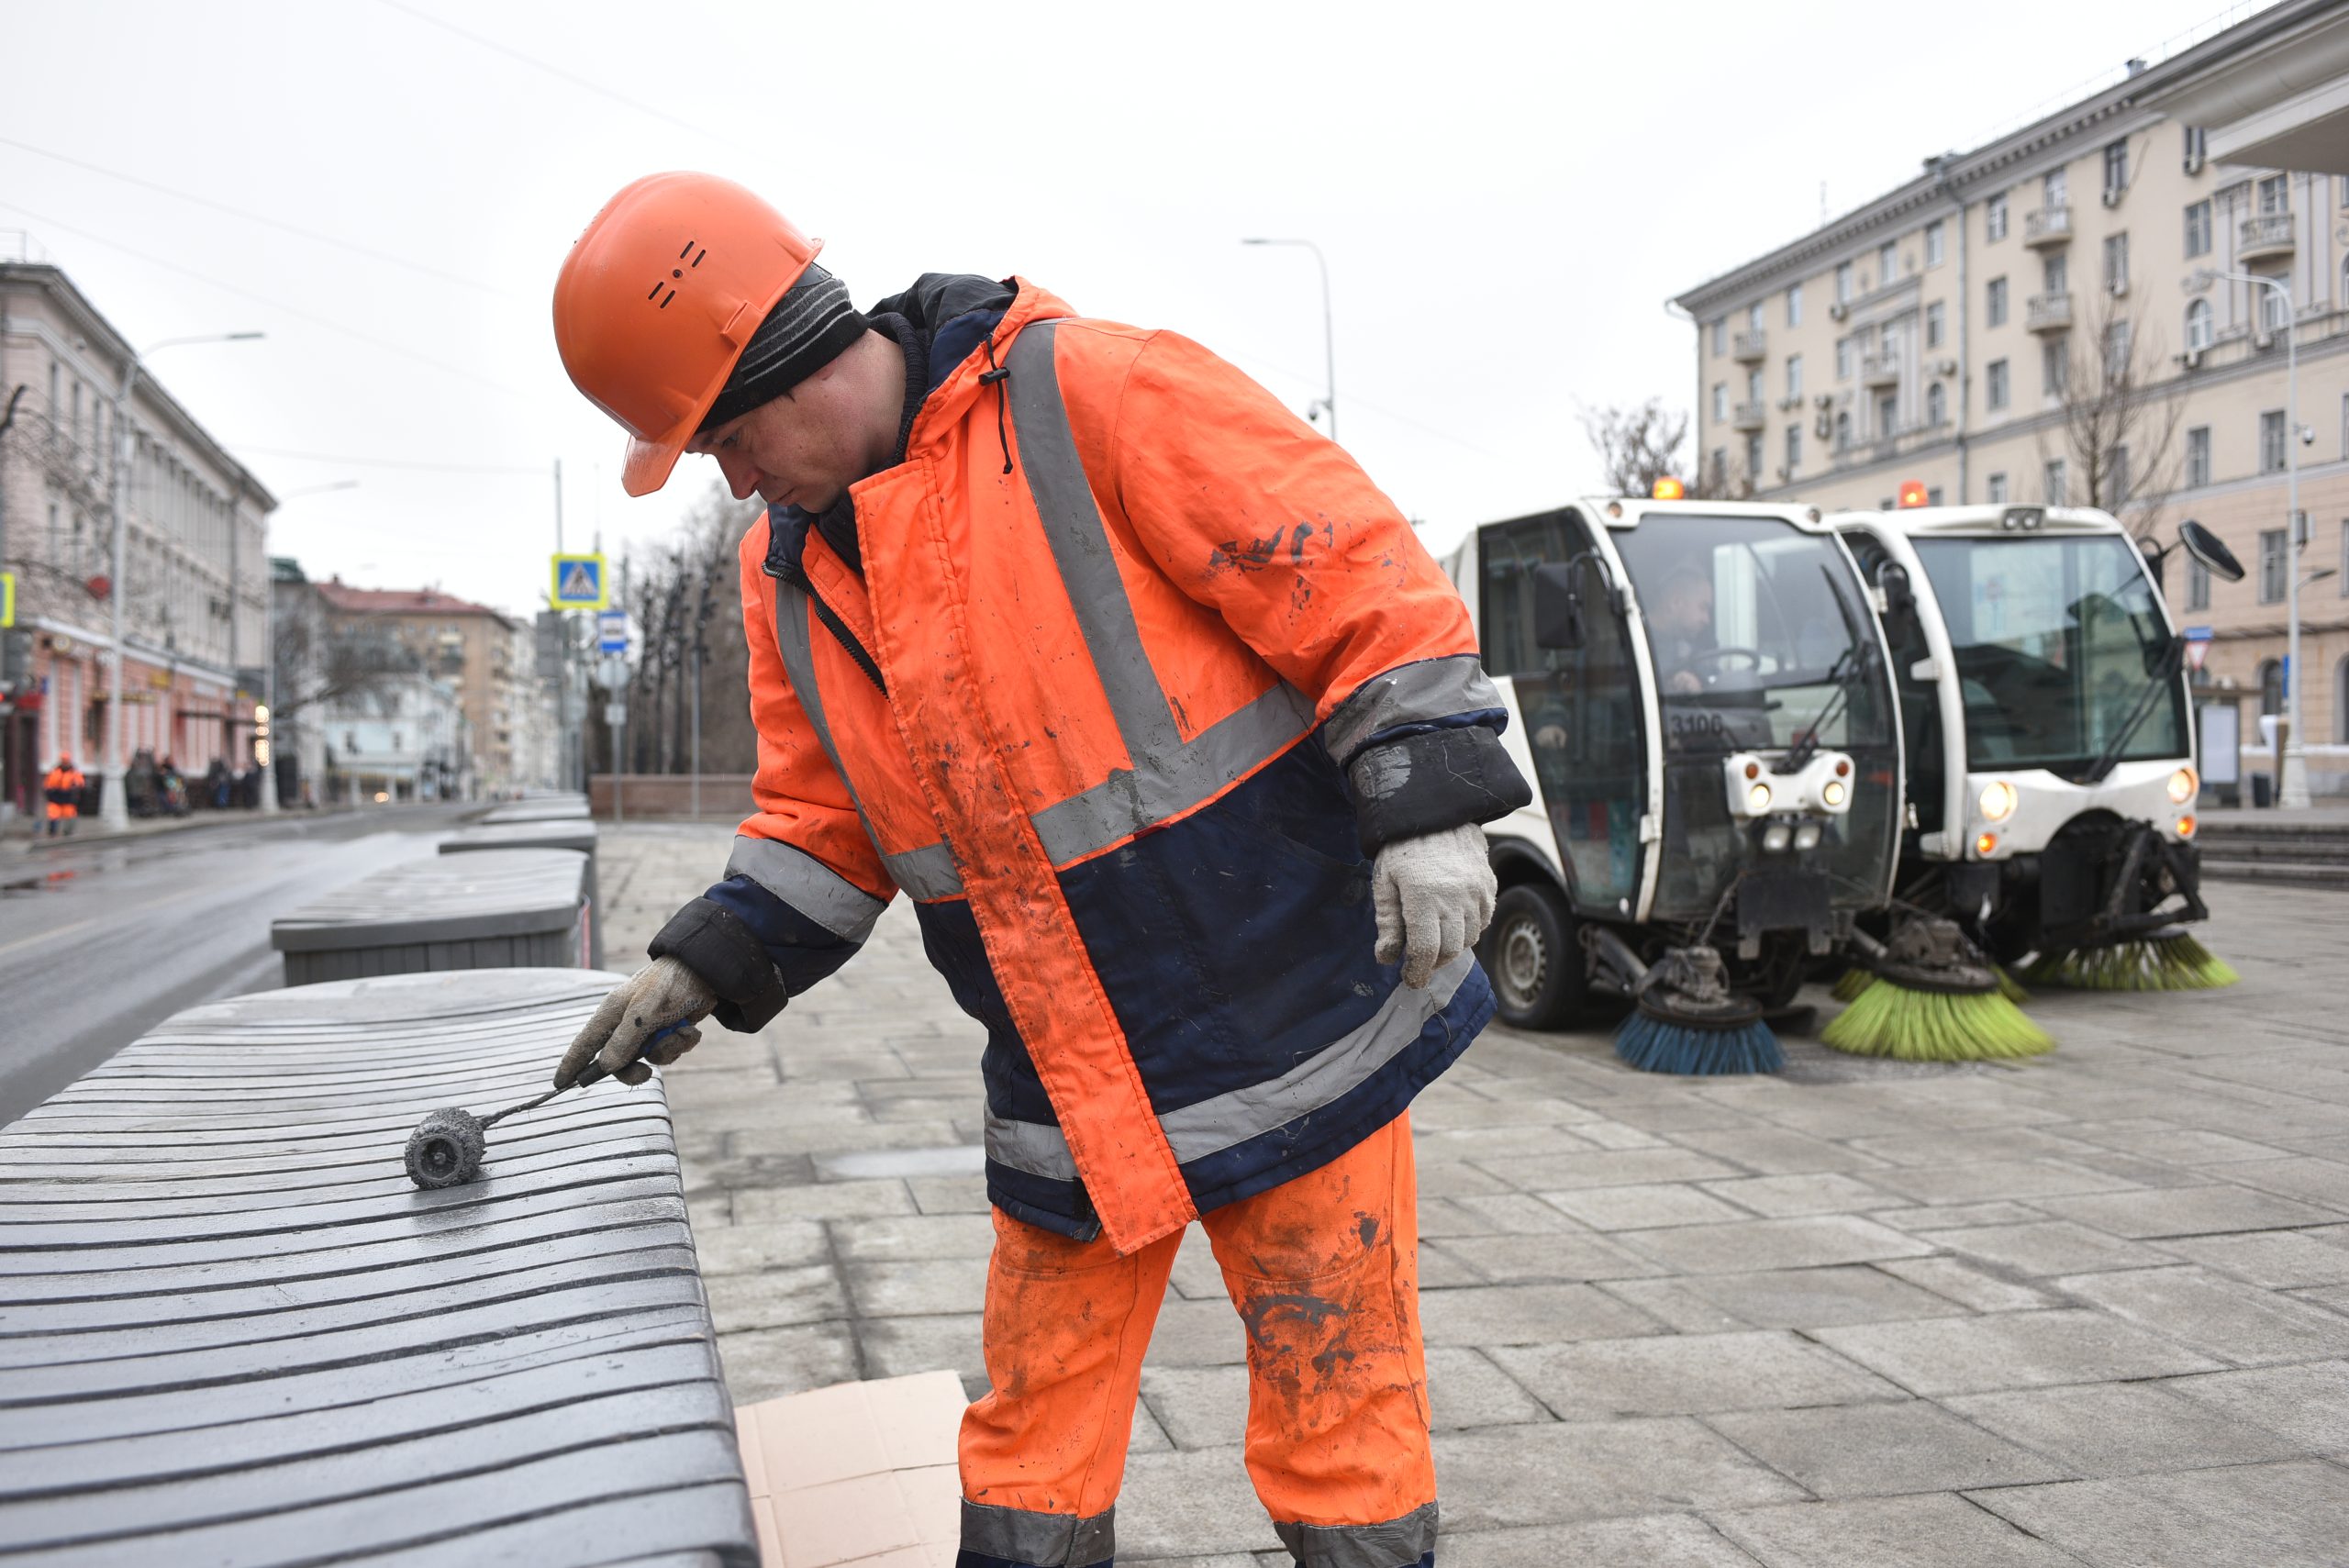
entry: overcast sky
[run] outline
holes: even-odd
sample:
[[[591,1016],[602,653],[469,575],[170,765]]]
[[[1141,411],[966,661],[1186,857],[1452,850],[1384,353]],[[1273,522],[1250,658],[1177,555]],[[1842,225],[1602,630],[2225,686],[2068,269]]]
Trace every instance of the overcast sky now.
[[[1088,314],[1182,330],[1239,363],[1300,410],[1321,392],[1321,295],[1309,253],[1242,248],[1243,235],[1311,237],[1332,272],[1340,435],[1407,513],[1452,527],[1553,504],[1593,482],[1579,408],[1691,395],[1693,337],[1666,297],[1817,225],[1822,196],[1839,213],[1912,176],[1925,155],[1971,145],[2212,19],[2220,0],[2137,0],[2127,7],[1993,0],[1929,8],[1830,0],[1628,6],[1155,5],[455,4],[453,0],[0,0],[11,65],[0,107],[0,229],[26,229],[131,340],[261,328],[265,341],[169,350],[151,371],[282,497],[271,550],[371,586],[431,585],[520,612],[540,603],[555,534],[551,462],[562,460],[567,543],[657,538],[716,473],[690,458],[661,495],[631,502],[618,489],[618,429],[572,391],[552,348],[548,292],[570,240],[619,184],[662,168],[704,168],[752,184],[828,246],[823,259],[865,305],[926,270],[1027,275]]]

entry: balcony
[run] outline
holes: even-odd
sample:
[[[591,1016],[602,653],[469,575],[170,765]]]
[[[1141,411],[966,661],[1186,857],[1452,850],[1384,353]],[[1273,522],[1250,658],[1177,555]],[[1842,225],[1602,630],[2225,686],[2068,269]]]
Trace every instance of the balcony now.
[[[1872,388],[1895,386],[1898,383],[1900,362],[1897,354],[1882,352],[1863,355],[1861,380],[1865,386]]]
[[[2245,262],[2290,256],[2296,246],[2293,215],[2288,211],[2258,215],[2243,220],[2240,225],[2237,259]]]
[[[1731,427],[1742,433],[1762,430],[1766,425],[1766,406],[1763,400],[1751,400],[1735,404],[1731,410]]]
[[[2023,240],[2026,245],[2034,248],[2067,244],[2072,237],[2071,213],[2067,204],[2034,209],[2025,215]]]
[[[2056,333],[2069,330],[2073,324],[2073,297],[2065,292],[2046,294],[2032,296],[2027,303],[2026,321],[2027,330],[2037,333]]]
[[[1740,362],[1752,363],[1763,361],[1767,356],[1767,335],[1765,330],[1754,329],[1735,333],[1732,339],[1732,359]]]

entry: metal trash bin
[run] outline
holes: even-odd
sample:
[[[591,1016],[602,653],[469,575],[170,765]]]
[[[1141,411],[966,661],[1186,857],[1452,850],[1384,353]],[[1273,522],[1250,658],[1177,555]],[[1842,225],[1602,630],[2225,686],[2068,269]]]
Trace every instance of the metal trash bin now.
[[[591,967],[592,917],[585,895],[586,855],[572,851],[532,849],[440,856],[388,869],[322,897],[272,923],[272,946],[283,953],[286,985],[429,971],[530,967]]]
[[[0,1561],[63,1562],[521,1562],[554,1568],[626,1562],[757,1568],[755,1530],[659,1079],[635,1088],[598,1084],[498,1124],[479,1181],[419,1192],[402,1172],[402,1145],[419,1118],[440,1106],[495,1106],[535,1093],[617,977],[574,969],[397,975],[238,996],[180,1012],[0,1132],[8,1209],[6,1268],[0,1270]]]
[[[567,817],[529,822],[487,823],[464,828],[441,839],[439,847],[441,855],[507,850],[551,849],[578,852],[586,855],[584,891],[588,910],[590,949],[589,967],[603,968],[602,924],[597,892],[596,865],[597,830],[592,821]]]

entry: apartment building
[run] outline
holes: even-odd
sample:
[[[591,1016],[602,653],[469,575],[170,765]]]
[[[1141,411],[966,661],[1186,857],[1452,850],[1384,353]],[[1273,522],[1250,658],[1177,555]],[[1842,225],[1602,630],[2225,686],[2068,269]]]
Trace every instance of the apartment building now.
[[[62,272],[20,242],[17,261],[0,259],[0,405],[14,408],[0,439],[0,568],[15,575],[24,667],[0,692],[0,801],[16,813],[37,807],[39,776],[61,751],[70,751],[95,781],[106,757],[112,646],[112,595],[125,594],[124,759],[144,750],[198,776],[217,758],[239,772],[251,764],[258,668],[267,663],[268,570],[263,538],[274,499],[143,366],[127,400],[117,406],[136,351]],[[110,501],[118,444],[123,438],[120,495],[127,532],[127,583],[113,583]]]
[[[326,606],[328,639],[387,638],[410,656],[414,667],[427,676],[451,684],[463,715],[466,743],[463,794],[494,794],[543,782],[543,746],[536,734],[544,720],[534,711],[545,701],[535,671],[535,634],[531,624],[434,589],[384,590],[354,587],[337,578],[312,584]]]
[[[2349,128],[2305,134],[2349,83],[2349,9],[2324,0],[2287,0],[2039,120],[1976,149],[1928,159],[1920,177],[1820,228],[1687,292],[1675,302],[1696,320],[1698,476],[1713,493],[1858,507],[1890,506],[1905,482],[1921,482],[1932,502],[2099,505],[2165,541],[2186,517],[2212,528],[2249,569],[2242,584],[2219,582],[2175,553],[2165,583],[2175,614],[2214,636],[2199,681],[2213,691],[2242,690],[2266,714],[2281,710],[2288,573],[2302,579],[2305,740],[2349,745]],[[2240,93],[2212,85],[2244,75],[2292,83],[2267,95],[2300,134],[2248,135],[2213,123]],[[2349,790],[2349,754],[2310,768],[2317,789]],[[2286,470],[2297,456],[2301,547],[2294,566]]]

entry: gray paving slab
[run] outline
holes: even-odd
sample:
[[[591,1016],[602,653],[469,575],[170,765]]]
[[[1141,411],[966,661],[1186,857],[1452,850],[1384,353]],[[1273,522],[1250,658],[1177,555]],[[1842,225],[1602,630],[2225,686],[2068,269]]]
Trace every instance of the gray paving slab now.
[[[1906,1233],[1925,1234],[1943,1230],[2032,1223],[2048,1218],[2043,1211],[2019,1203],[2002,1201],[1966,1205],[1936,1205],[1870,1210],[1869,1218]]]
[[[1542,1192],[1615,1185],[1632,1185],[1726,1177],[1742,1173],[1721,1161],[1668,1144],[1656,1147],[1604,1150],[1594,1152],[1533,1157],[1504,1163],[1482,1162],[1483,1166],[1524,1190]]]
[[[1450,1257],[1481,1279],[1492,1283],[1569,1282],[1640,1277],[1665,1273],[1664,1266],[1596,1235],[1576,1229],[1559,1233],[1487,1238],[1453,1237],[1422,1243],[1422,1267],[1431,1255]]]
[[[1807,1269],[1757,1271],[1742,1273],[1684,1276],[1668,1281],[1633,1282],[1671,1285],[1712,1307],[1737,1322],[1755,1328],[1800,1329],[1962,1315],[1968,1309],[1941,1295],[1900,1280],[1872,1265],[1855,1264]],[[1609,1284],[1610,1293],[1623,1295],[1627,1284]]]
[[[2065,1479],[2073,1473],[2039,1453],[1993,1434],[1930,1401],[1911,1400],[1889,1404],[1839,1405],[1828,1407],[1753,1409],[1709,1415],[1705,1422],[1753,1455],[1822,1498],[1958,1490]]]
[[[2100,1568],[2201,1568],[2219,1563],[2257,1563],[2262,1568],[2337,1568],[2343,1559],[2343,1520],[2349,1518],[2349,1470],[2321,1462],[2300,1461],[2143,1477],[2016,1487],[1969,1495],[1982,1507]]]
[[[1556,1192],[1547,1195],[1547,1201],[1584,1225],[1601,1232],[1732,1221],[1747,1218],[1749,1212],[1687,1184],[1668,1184],[1600,1187]]]
[[[1899,1398],[1902,1390],[1820,1346],[1781,1331],[1741,1331],[1492,1348],[1487,1352],[1497,1364],[1565,1422],[1624,1416],[1687,1414]]]
[[[1755,1560],[1731,1543],[1700,1518],[1685,1514],[1656,1515],[1516,1529],[1465,1531],[1445,1529],[1439,1541],[1439,1560],[1444,1568],[1753,1568]]]
[[[2241,1185],[2213,1184],[2206,1186],[2141,1192],[2121,1192],[2049,1197],[2037,1204],[2051,1214],[2121,1237],[2135,1240],[2306,1227],[2337,1221],[2338,1213],[2294,1199]]]
[[[2104,1478],[2299,1457],[2307,1451],[2301,1444],[2253,1422],[2235,1418],[2169,1391],[2161,1384],[2140,1382],[2070,1386],[1947,1397],[1943,1403],[1976,1425],[2046,1456],[2076,1478]]]
[[[1707,1517],[1721,1533],[1768,1568],[2078,1568],[2080,1560],[1947,1493],[1924,1496],[1813,1502],[1734,1512],[1709,1512]]]
[[[853,1380],[861,1375],[854,1335],[845,1318],[806,1325],[719,1334],[717,1340],[729,1396],[739,1406]]]
[[[2190,1264],[2173,1267],[2068,1277],[2055,1283],[2065,1293],[2234,1365],[2255,1365],[2310,1361],[2349,1354],[2349,1317],[2227,1279]]]
[[[1847,1358],[1921,1396],[2165,1376],[2220,1369],[2223,1363],[2100,1313],[2084,1309],[2057,1309],[1823,1329],[1815,1337]]]
[[[829,1263],[711,1276],[705,1283],[714,1324],[721,1336],[744,1329],[779,1328],[849,1317],[849,1309],[838,1276]]]
[[[1841,1172],[1865,1172],[1888,1162],[1832,1140],[1776,1126],[1686,1132],[1675,1138],[1679,1144],[1761,1174],[1786,1174]]]
[[[2030,1284],[1987,1272],[1985,1267],[1953,1256],[1929,1257],[1879,1262],[1875,1266],[1888,1275],[1932,1292],[1976,1312],[1987,1313],[2032,1310],[2059,1305],[2054,1296]]]
[[[2054,1220],[2025,1224],[1934,1231],[1932,1240],[1957,1253],[1985,1261],[1998,1268],[2032,1277],[2174,1263],[2174,1255],[2146,1244],[2121,1240],[2069,1221]]]
[[[1644,1516],[1672,1510],[1733,1508],[1798,1498],[1801,1490],[1690,1418],[1663,1418],[1488,1429],[1437,1434],[1435,1451],[1447,1528],[1464,1532],[1617,1516]]]
[[[1953,1204],[2003,1200],[2037,1201],[2055,1196],[2132,1188],[2139,1184],[2131,1179],[2110,1175],[2072,1161],[2051,1159],[1983,1159],[1957,1164],[1912,1164],[1875,1172],[1870,1179],[1877,1185],[1917,1203]]]
[[[2291,1289],[2349,1283],[2349,1247],[2317,1231],[2277,1230],[2241,1234],[2170,1239],[2162,1243],[2163,1251],[2265,1289]]]
[[[1681,1273],[1743,1273],[1765,1269],[1807,1267],[1931,1255],[1936,1249],[1930,1241],[1903,1234],[1857,1216],[1831,1215],[1616,1233],[1614,1240]]]
[[[1488,1346],[1617,1338],[1655,1332],[1658,1326],[1642,1314],[1586,1284],[1531,1284],[1475,1286],[1424,1292],[1421,1300],[1422,1330],[1427,1344]]]
[[[1814,1215],[1897,1209],[1909,1206],[1910,1200],[1852,1175],[1835,1172],[1750,1177],[1703,1183],[1700,1191],[1765,1218],[1790,1218]]]
[[[2173,1380],[2161,1386],[2207,1407],[2236,1418],[2257,1424],[2300,1444],[2307,1452],[2349,1453],[2349,1362],[2332,1362],[2225,1373]]]

